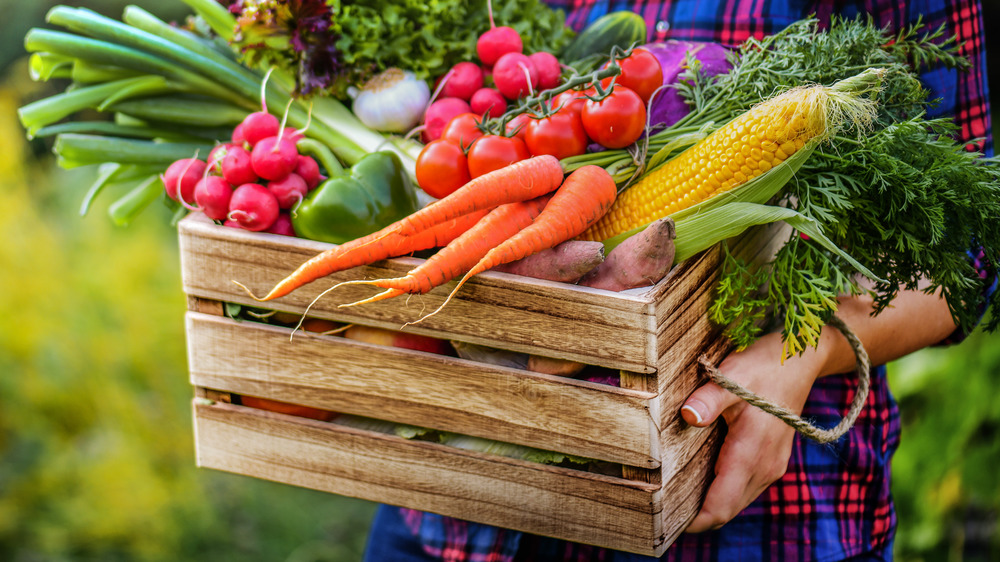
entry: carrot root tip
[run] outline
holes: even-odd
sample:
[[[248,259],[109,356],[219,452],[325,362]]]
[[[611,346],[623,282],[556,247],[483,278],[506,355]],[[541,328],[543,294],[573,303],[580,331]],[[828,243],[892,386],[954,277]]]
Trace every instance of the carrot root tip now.
[[[365,299],[351,303],[340,304],[339,308],[351,307],[370,303],[394,297],[405,293],[406,292],[396,289],[388,289],[384,291],[366,299]]]
[[[269,300],[270,294],[262,298],[255,295],[248,287],[241,283],[235,280],[231,281],[242,289],[252,298],[256,301],[263,302]]]

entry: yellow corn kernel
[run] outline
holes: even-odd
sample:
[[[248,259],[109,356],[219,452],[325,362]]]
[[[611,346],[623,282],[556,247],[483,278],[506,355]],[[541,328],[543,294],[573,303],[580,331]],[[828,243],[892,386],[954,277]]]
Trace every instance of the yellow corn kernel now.
[[[605,240],[700,203],[715,194],[739,187],[750,179],[768,171],[804,147],[808,140],[828,134],[827,112],[830,105],[844,103],[842,99],[829,95],[829,89],[819,86],[792,90],[756,106],[725,125],[715,132],[656,169],[647,172],[633,185],[621,193],[607,214],[580,236],[586,240]],[[866,109],[859,104],[851,118],[863,120]]]

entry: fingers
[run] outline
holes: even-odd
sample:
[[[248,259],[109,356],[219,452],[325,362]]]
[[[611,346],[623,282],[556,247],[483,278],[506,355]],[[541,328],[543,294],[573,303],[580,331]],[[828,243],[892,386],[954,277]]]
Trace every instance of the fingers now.
[[[715,467],[716,476],[710,486],[700,511],[688,528],[686,532],[701,532],[718,528],[735,517],[761,494],[770,485],[781,478],[787,470],[795,433],[792,429],[769,414],[752,408],[746,408],[734,419],[726,419],[730,425],[728,434],[719,452]]]
[[[710,382],[697,389],[685,402],[681,409],[681,414],[684,420],[690,425],[698,427],[705,427],[710,425],[728,408],[738,402],[739,398],[715,384]]]

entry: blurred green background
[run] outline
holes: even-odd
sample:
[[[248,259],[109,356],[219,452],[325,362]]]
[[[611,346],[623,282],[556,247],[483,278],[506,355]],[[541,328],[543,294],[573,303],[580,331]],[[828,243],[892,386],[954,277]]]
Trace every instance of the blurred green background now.
[[[359,561],[374,504],[195,467],[183,326],[184,296],[181,290],[176,234],[166,209],[155,205],[128,229],[113,228],[100,204],[82,219],[76,212],[94,171],[57,169],[44,141],[27,141],[15,116],[16,107],[45,94],[44,86],[29,81],[21,40],[29,27],[42,24],[44,13],[54,3],[0,0],[0,241],[0,561],[139,560]],[[1000,399],[1000,335],[977,334],[959,346],[923,351],[890,366],[890,377],[904,414],[903,446],[895,459],[895,493],[899,511],[898,560],[1000,560]],[[168,21],[187,13],[180,2],[135,2]],[[126,1],[76,2],[117,18]],[[989,30],[999,19],[990,0],[984,0]],[[994,59],[1000,62],[997,44],[989,44]]]

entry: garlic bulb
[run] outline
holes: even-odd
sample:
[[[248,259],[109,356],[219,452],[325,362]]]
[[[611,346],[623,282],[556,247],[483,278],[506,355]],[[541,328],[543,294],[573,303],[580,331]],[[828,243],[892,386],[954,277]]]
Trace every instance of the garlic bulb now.
[[[375,130],[383,132],[405,132],[417,125],[421,119],[430,97],[429,87],[425,81],[417,79],[413,72],[390,68],[373,77],[359,90],[353,90],[350,94],[354,97],[353,111],[362,123]]]

